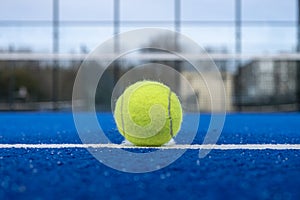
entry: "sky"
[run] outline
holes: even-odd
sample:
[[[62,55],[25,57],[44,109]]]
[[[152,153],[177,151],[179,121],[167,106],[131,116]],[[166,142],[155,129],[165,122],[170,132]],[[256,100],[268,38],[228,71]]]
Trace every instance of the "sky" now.
[[[266,53],[291,52],[295,50],[297,41],[297,30],[296,26],[297,16],[297,0],[242,0],[242,53]],[[9,45],[17,49],[22,48],[29,48],[37,52],[52,52],[52,29],[51,25],[52,15],[52,0],[1,0],[0,5],[0,49],[8,49]],[[113,0],[60,0],[59,5],[60,9],[59,16],[61,23],[59,33],[60,53],[66,53],[70,52],[79,53],[84,46],[90,51],[107,39],[113,36]],[[181,32],[197,42],[203,47],[224,48],[233,53],[235,49],[235,29],[234,25],[235,15],[235,0],[181,0]],[[168,28],[174,30],[174,0],[120,0],[120,31],[122,32],[138,28],[151,27]]]

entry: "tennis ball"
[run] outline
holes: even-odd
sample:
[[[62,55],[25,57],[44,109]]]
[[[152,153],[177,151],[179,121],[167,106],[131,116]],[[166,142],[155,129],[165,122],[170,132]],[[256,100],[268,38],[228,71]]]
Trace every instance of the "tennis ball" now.
[[[153,81],[139,81],[127,88],[124,92],[117,100],[114,112],[114,116],[119,132],[130,142],[138,146],[160,146],[166,143],[176,136],[180,129],[182,120],[182,108],[179,100],[175,93],[173,93],[169,87],[161,83]]]

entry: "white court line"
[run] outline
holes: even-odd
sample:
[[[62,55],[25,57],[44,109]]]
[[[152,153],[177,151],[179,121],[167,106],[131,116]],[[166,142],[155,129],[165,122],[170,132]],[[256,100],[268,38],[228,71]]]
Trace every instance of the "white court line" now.
[[[300,144],[220,144],[216,145],[208,144],[179,144],[166,146],[156,147],[141,147],[125,145],[115,144],[108,144],[0,144],[0,149],[11,149],[15,148],[20,149],[44,149],[49,148],[53,149],[66,148],[101,148],[124,149],[187,149],[185,150],[192,149],[206,149],[227,150],[239,150],[243,149],[248,150],[265,150],[269,149],[276,150],[300,150]]]

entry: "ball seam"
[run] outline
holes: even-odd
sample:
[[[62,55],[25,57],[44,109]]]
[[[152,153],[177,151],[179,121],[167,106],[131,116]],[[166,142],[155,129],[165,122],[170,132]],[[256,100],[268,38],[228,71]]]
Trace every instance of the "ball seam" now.
[[[124,135],[125,138],[126,133],[125,129],[124,116],[123,111],[124,113],[123,109],[124,105],[123,107],[124,103],[124,95],[122,95],[121,98],[121,119],[122,127]]]
[[[171,89],[169,89],[168,102],[168,116],[169,114],[168,118],[169,116],[170,126],[170,134],[172,138],[174,137],[173,130],[173,126],[171,112],[171,97],[172,93]]]

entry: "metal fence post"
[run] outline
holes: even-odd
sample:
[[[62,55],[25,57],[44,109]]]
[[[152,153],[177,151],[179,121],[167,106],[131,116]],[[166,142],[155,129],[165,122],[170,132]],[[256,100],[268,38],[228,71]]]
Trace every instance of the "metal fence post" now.
[[[236,0],[235,3],[235,54],[239,55],[240,53],[241,55],[241,47],[242,49],[241,40],[241,0]],[[235,97],[237,108],[238,111],[242,111],[242,104],[241,85],[241,80],[242,82],[239,72],[240,72],[241,64],[241,60],[237,58],[235,60],[235,65],[237,68],[237,80],[235,88]]]
[[[52,53],[56,54],[59,53],[59,0],[53,0],[53,21],[52,26],[53,32],[52,45],[53,45],[52,49]],[[58,109],[58,105],[57,103],[58,99],[58,95],[59,77],[59,63],[57,59],[54,59],[53,61],[52,76],[52,94],[53,110],[57,110]]]
[[[296,68],[297,66],[296,72],[297,70],[296,77],[296,98],[297,110],[300,111],[300,62],[298,59],[297,63]],[[298,0],[297,3],[298,3],[297,8],[297,53],[300,53],[300,0]]]

